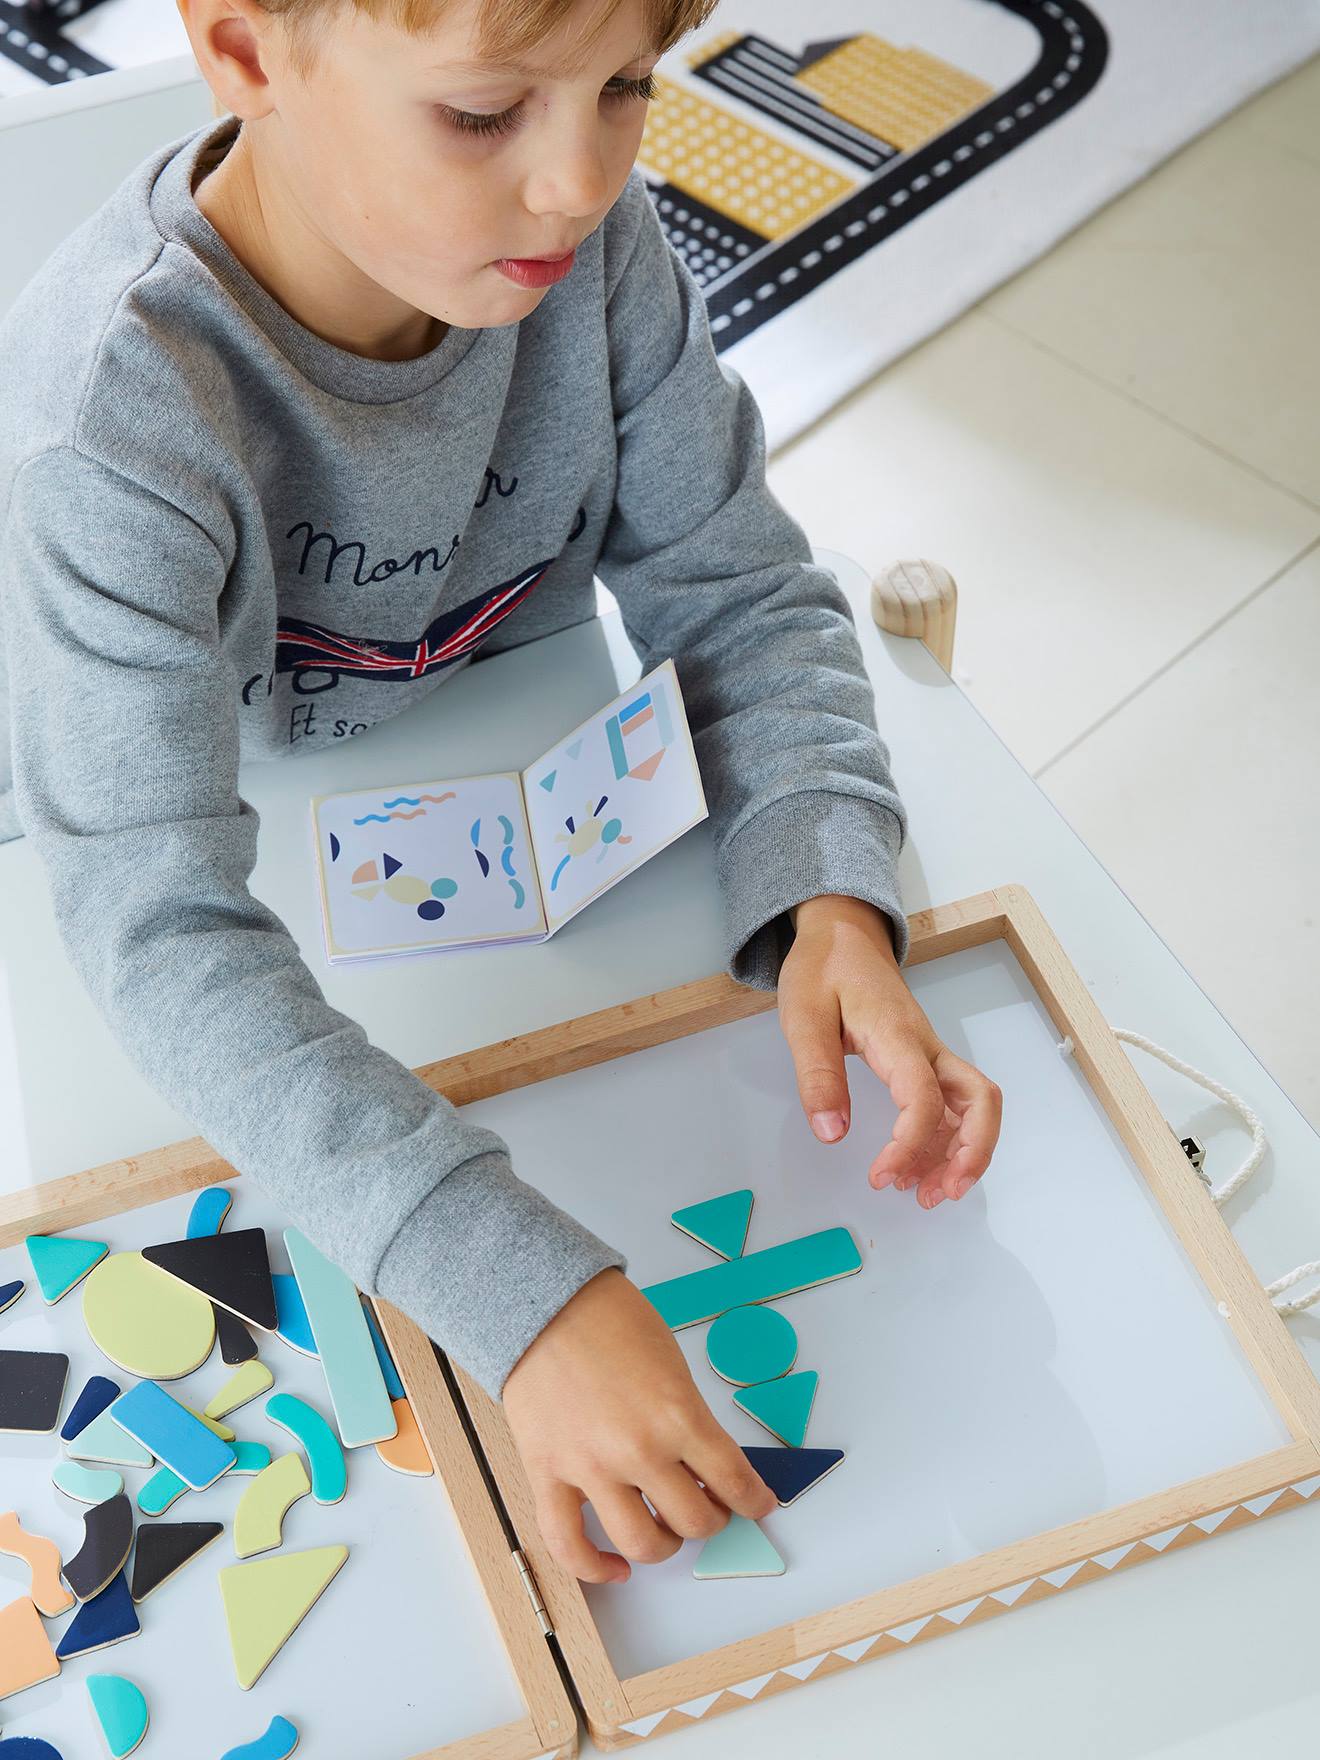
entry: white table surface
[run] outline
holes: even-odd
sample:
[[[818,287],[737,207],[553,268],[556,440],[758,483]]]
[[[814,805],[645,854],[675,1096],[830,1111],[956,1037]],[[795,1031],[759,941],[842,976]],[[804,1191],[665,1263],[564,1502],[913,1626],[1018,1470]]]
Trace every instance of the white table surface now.
[[[1312,1626],[1320,1511],[1308,1506],[915,1649],[874,1661],[659,1741],[664,1752],[790,1760],[826,1736],[831,1755],[960,1757],[973,1745],[979,1759],[1252,1756],[1289,1740],[1313,1744],[1320,1703]],[[615,612],[469,668],[416,709],[333,749],[243,768],[240,790],[263,816],[253,889],[288,925],[332,1004],[359,1019],[372,1039],[412,1066],[719,970],[722,963],[708,826],[698,827],[541,946],[487,950],[345,970],[326,967],[311,873],[308,796],[419,772],[419,753],[432,747],[436,776],[519,767],[640,674]],[[1225,1214],[1264,1280],[1320,1253],[1320,1144],[1306,1121],[923,646],[877,632],[869,617],[866,572],[839,552],[816,550],[848,590],[876,694],[877,716],[912,823],[899,871],[909,912],[1014,880],[1028,886],[1111,1024],[1143,1032],[1246,1096],[1264,1120],[1273,1146],[1261,1171]],[[193,1126],[143,1083],[92,1006],[59,943],[40,862],[24,839],[0,850],[0,1192],[194,1134]],[[1140,1052],[1129,1053],[1169,1121],[1205,1140],[1216,1184],[1235,1168],[1248,1140],[1232,1112]],[[1305,1315],[1289,1323],[1313,1367],[1320,1371],[1320,1323]],[[1224,831],[1223,822],[1185,860],[1189,889]],[[1251,934],[1246,911],[1224,934]],[[875,1079],[851,1058],[852,1083]]]

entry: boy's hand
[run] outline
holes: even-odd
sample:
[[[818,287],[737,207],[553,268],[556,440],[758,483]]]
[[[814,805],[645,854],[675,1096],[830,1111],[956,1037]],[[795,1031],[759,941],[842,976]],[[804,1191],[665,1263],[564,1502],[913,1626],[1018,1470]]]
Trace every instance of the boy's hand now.
[[[868,1176],[873,1187],[916,1188],[918,1204],[931,1209],[946,1197],[962,1198],[987,1167],[999,1133],[1003,1095],[996,1084],[941,1042],[906,985],[896,960],[888,917],[868,902],[827,894],[794,907],[795,939],[782,964],[778,985],[779,1022],[794,1059],[801,1102],[816,1135],[824,1142],[841,1140],[849,1128],[850,1107],[844,1057],[857,1053],[886,1084],[899,1110],[891,1140],[872,1161]]]
[[[618,1269],[607,1269],[580,1288],[528,1348],[505,1380],[501,1401],[535,1494],[537,1522],[552,1554],[578,1577],[593,1582],[625,1581],[632,1572],[626,1558],[655,1563],[671,1556],[686,1538],[707,1538],[727,1524],[729,1510],[757,1520],[778,1506],[776,1498],[705,1404],[672,1333],[640,1291]],[[584,1534],[581,1505],[588,1500],[620,1553],[599,1550]]]

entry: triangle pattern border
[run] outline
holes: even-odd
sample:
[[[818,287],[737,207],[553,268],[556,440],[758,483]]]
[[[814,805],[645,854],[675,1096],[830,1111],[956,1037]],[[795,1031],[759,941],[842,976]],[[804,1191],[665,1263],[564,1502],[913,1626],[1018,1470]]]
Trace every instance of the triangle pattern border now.
[[[680,1705],[630,1720],[608,1730],[611,1748],[631,1747],[650,1737],[688,1727],[698,1721],[852,1667],[856,1664],[1056,1595],[1080,1583],[1100,1580],[1132,1565],[1242,1527],[1310,1501],[1320,1493],[1320,1475],[1312,1475],[1268,1493],[1225,1506],[1162,1531],[1121,1544],[1034,1577],[1029,1577],[925,1615],[689,1700]]]

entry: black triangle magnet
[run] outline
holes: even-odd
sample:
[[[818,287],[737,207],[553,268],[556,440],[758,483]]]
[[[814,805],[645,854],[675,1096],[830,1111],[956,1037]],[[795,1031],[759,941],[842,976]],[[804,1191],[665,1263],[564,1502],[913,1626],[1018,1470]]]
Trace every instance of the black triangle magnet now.
[[[249,1228],[153,1245],[141,1249],[144,1259],[209,1297],[211,1301],[263,1330],[274,1331],[278,1320],[265,1235],[261,1228]]]

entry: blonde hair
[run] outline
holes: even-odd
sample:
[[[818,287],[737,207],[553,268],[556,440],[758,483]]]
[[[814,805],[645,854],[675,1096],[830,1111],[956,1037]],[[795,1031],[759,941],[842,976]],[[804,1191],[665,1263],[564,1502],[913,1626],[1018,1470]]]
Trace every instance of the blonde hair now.
[[[287,32],[291,67],[305,81],[315,70],[326,24],[345,5],[420,38],[432,31],[452,4],[452,0],[258,0],[263,13],[281,20]],[[492,61],[520,57],[554,31],[573,10],[577,0],[479,0],[477,23],[479,53]],[[642,0],[644,43],[649,52],[663,54],[684,36],[704,23],[715,10],[719,0]],[[620,0],[603,0],[575,44],[576,52],[563,57],[550,71],[566,75],[580,70]]]

